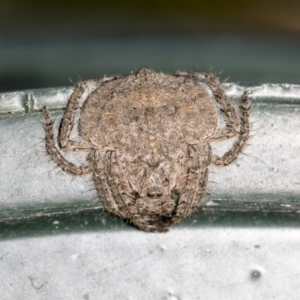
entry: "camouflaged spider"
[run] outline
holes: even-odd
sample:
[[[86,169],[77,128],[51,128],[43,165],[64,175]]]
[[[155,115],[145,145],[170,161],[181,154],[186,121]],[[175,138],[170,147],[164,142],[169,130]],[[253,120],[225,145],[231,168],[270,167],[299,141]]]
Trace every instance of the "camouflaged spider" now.
[[[188,72],[178,72],[172,75],[159,73],[143,68],[135,74],[124,77],[115,77],[79,82],[69,100],[58,134],[58,147],[53,134],[53,123],[49,111],[44,108],[46,150],[56,164],[69,174],[76,175],[92,174],[96,189],[105,209],[109,212],[128,221],[133,225],[147,232],[166,232],[169,226],[178,222],[193,212],[201,205],[205,198],[208,179],[208,168],[211,163],[222,166],[232,163],[244,148],[249,136],[249,104],[246,92],[241,98],[240,108],[238,113],[226,95],[224,89],[218,79],[212,74]],[[221,157],[214,155],[211,150],[210,141],[228,138],[237,137],[232,147]],[[70,151],[88,151],[85,165],[77,166],[66,159],[62,153]],[[88,84],[96,84],[94,91],[89,94],[81,107],[80,102]],[[70,140],[72,130],[76,128],[79,134],[79,140]],[[218,128],[218,114],[225,122],[224,128]],[[75,124],[75,115],[80,110],[79,122]]]

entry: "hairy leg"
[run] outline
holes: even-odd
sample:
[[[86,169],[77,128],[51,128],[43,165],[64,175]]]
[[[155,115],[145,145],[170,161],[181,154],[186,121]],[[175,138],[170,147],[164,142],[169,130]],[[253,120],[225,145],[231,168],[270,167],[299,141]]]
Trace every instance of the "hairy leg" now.
[[[189,171],[187,178],[186,188],[183,192],[179,199],[179,202],[176,209],[176,213],[174,217],[172,217],[172,222],[173,224],[178,222],[182,219],[189,215],[199,207],[203,201],[206,194],[206,190],[208,179],[208,167],[211,161],[211,149],[209,144],[205,144],[197,146],[190,146],[189,149],[190,162]]]
[[[150,199],[153,205],[149,205],[146,199],[136,198],[133,194],[132,188],[128,185],[127,175],[117,160],[115,151],[108,151],[100,157],[100,153],[95,150],[91,154],[93,169],[93,176],[96,189],[105,209],[113,214],[118,216],[128,221],[136,227],[147,232],[160,232],[167,231],[167,227],[160,224],[160,220],[168,207],[167,208],[162,205],[162,199]]]
[[[104,207],[107,211],[124,219],[130,220],[134,219],[135,214],[129,206],[128,197],[121,192],[119,187],[116,182],[116,176],[112,172],[114,161],[114,157],[113,151],[108,151],[104,157],[100,157],[100,153],[94,150],[91,156],[91,163],[93,167],[93,177],[96,189]]]
[[[238,132],[239,124],[239,119],[237,115],[236,111],[234,107],[226,94],[223,86],[215,75],[210,73],[186,72],[178,72],[173,75],[180,76],[192,79],[197,81],[206,83],[212,92],[214,96],[217,103],[219,104],[222,117],[223,117],[226,125],[225,128],[217,129],[212,139],[227,139],[236,136]]]
[[[245,92],[242,96],[241,100],[240,111],[240,126],[238,134],[238,138],[235,142],[230,150],[228,151],[221,157],[214,155],[213,154],[212,161],[215,165],[228,165],[234,161],[243,150],[249,138],[250,127],[249,122],[249,108],[250,106],[248,96]]]
[[[158,232],[162,232],[167,231],[169,226],[177,223],[187,216],[193,212],[201,205],[205,198],[208,179],[208,167],[211,161],[211,150],[209,144],[203,144],[205,145],[196,146],[194,145],[189,147],[188,151],[189,159],[189,171],[186,176],[186,188],[182,192],[179,198],[179,201],[176,208],[173,216],[169,217],[162,217],[161,220],[149,222],[151,226],[151,231]]]
[[[213,74],[209,73],[204,73],[203,75],[204,79],[203,80],[211,89],[216,101],[220,106],[221,115],[224,119],[226,125],[224,129],[219,129],[214,133],[213,139],[227,139],[236,136],[240,125],[240,121],[238,117],[235,109],[225,92],[224,88],[217,77]]]
[[[53,122],[50,113],[46,107],[44,107],[42,111],[44,118],[45,123],[44,124],[45,134],[46,150],[47,152],[55,163],[68,173],[74,175],[82,175],[87,174],[91,172],[91,169],[89,164],[81,166],[77,166],[74,164],[66,160],[62,154],[60,152],[55,144],[53,129]]]
[[[68,102],[65,113],[62,119],[60,126],[59,134],[58,138],[61,149],[65,151],[74,151],[83,149],[90,148],[90,144],[88,142],[80,141],[71,141],[70,136],[73,129],[77,110],[79,109],[80,105],[80,100],[84,93],[89,83],[95,83],[98,87],[105,82],[113,80],[119,77],[107,77],[100,79],[94,79],[80,82],[75,85],[74,90]]]

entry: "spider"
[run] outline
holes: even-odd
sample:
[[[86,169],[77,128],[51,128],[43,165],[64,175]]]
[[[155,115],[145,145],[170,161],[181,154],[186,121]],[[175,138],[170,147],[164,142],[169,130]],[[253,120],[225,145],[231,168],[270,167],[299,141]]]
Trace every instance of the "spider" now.
[[[50,113],[45,106],[43,109],[46,149],[52,160],[66,172],[72,175],[80,175],[91,174],[99,197],[107,211],[125,220],[134,226],[147,232],[163,232],[189,215],[201,205],[205,198],[210,164],[225,166],[233,162],[243,150],[249,137],[249,101],[246,92],[242,95],[238,112],[227,97],[223,87],[216,76],[208,73],[180,72],[173,74],[165,74],[142,68],[137,73],[124,77],[115,76],[78,82],[70,98],[58,132],[57,143],[54,134],[53,123]],[[231,139],[236,138],[231,148],[221,157],[212,153],[210,141]],[[78,152],[87,151],[86,163],[78,166],[67,160],[63,154],[73,151]],[[96,88],[88,95],[81,106],[80,100],[90,84],[95,84]],[[77,130],[79,138],[71,139],[72,130]],[[220,117],[225,121],[224,127],[217,124]],[[78,122],[75,121],[79,111],[80,115]]]

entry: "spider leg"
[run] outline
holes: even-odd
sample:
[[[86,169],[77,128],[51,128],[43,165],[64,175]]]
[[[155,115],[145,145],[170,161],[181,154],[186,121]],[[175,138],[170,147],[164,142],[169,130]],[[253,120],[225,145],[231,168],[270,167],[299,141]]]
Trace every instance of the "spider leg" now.
[[[225,92],[223,87],[218,78],[213,74],[209,73],[187,72],[178,72],[173,75],[189,78],[196,81],[201,82],[205,82],[212,92],[216,101],[220,106],[221,115],[224,119],[226,125],[225,128],[219,129],[216,130],[212,139],[217,139],[222,140],[227,139],[233,137],[237,135],[240,122],[235,109]]]
[[[219,80],[214,74],[209,73],[205,73],[201,75],[205,78],[201,79],[208,85],[212,92],[214,96],[216,101],[220,106],[220,111],[226,125],[225,128],[217,130],[212,138],[215,139],[227,139],[233,137],[237,135],[240,124],[240,120],[234,107],[226,94],[222,85]]]
[[[107,179],[108,177],[104,170],[105,168],[102,161],[99,156],[98,153],[94,152],[91,159],[92,160],[93,168],[93,178],[96,190],[100,198],[105,209],[109,212],[122,218],[126,216],[120,211],[119,207],[116,202],[113,194],[111,190],[111,188]]]
[[[211,149],[209,143],[198,146],[194,145],[189,147],[189,153],[191,165],[187,178],[187,182],[185,191],[181,195],[177,206],[176,213],[174,217],[172,217],[172,223],[176,223],[187,216],[191,214],[202,203],[206,194],[206,190],[208,179],[208,167],[211,161]]]
[[[142,202],[137,206],[130,195],[123,190],[121,181],[125,174],[120,174],[120,166],[117,167],[119,173],[116,173],[114,164],[118,164],[116,157],[116,153],[113,151],[107,151],[104,157],[100,157],[100,153],[95,150],[92,153],[91,158],[93,169],[93,177],[96,189],[101,200],[104,208],[111,213],[120,217],[125,220],[129,221],[136,227],[147,232],[162,232],[167,231],[166,227],[160,225],[157,221],[153,219],[153,214],[159,214],[159,209],[149,210],[146,204]]]
[[[44,126],[45,132],[46,151],[49,154],[53,161],[65,171],[70,174],[75,175],[82,175],[90,173],[91,171],[90,165],[88,164],[81,166],[77,166],[74,164],[70,162],[61,154],[59,150],[55,144],[55,142],[53,130],[53,122],[49,111],[45,106],[42,110],[43,115],[45,122]]]
[[[190,154],[192,166],[190,172],[186,191],[184,191],[180,198],[176,212],[176,216],[179,216],[180,218],[184,218],[192,213],[202,202],[206,192],[206,187],[208,179],[208,167],[210,163],[211,159],[211,150],[209,144],[206,144],[199,147],[191,146],[190,149]]]
[[[107,180],[108,184],[111,188],[111,192],[118,209],[117,215],[121,216],[124,219],[128,220],[135,226],[144,231],[148,232],[152,232],[156,231],[155,226],[151,224],[151,213],[155,213],[157,211],[151,211],[144,202],[140,203],[142,206],[137,206],[132,200],[132,196],[131,196],[124,192],[121,181],[123,177],[125,177],[124,173],[120,172],[121,169],[118,163],[115,151],[108,151],[106,154],[106,169],[108,172]]]
[[[233,162],[242,151],[244,148],[249,138],[250,125],[249,124],[249,101],[248,96],[245,92],[242,96],[241,100],[240,111],[240,127],[238,133],[238,137],[236,141],[234,143],[231,149],[228,151],[221,157],[214,155],[213,154],[212,161],[215,165],[228,165]]]
[[[99,87],[102,83],[116,79],[118,77],[112,76],[114,77],[107,77],[99,79],[96,79],[78,82],[75,86],[74,90],[68,102],[64,116],[61,121],[59,133],[58,138],[61,149],[65,151],[71,151],[69,150],[75,151],[79,149],[86,148],[90,148],[88,142],[78,141],[80,142],[72,141],[70,140],[70,136],[73,129],[77,110],[79,109],[80,105],[80,100],[84,93],[89,83],[94,83]]]
[[[208,73],[192,73],[181,72],[183,73],[178,75],[193,78],[200,81],[204,81],[208,85],[212,92],[217,102],[220,106],[221,115],[224,119],[226,125],[225,128],[216,130],[212,139],[216,139],[221,140],[228,139],[238,135],[237,141],[233,144],[232,148],[228,151],[221,157],[214,155],[212,157],[212,162],[217,165],[228,165],[234,161],[244,148],[248,140],[249,136],[250,127],[249,122],[249,101],[248,96],[245,92],[241,99],[240,112],[239,117],[234,107],[227,96],[222,85],[216,76],[212,74]]]
[[[143,226],[135,223],[134,221],[137,216],[137,212],[133,206],[130,206],[130,201],[129,197],[124,194],[120,192],[120,189],[116,181],[118,180],[116,174],[113,173],[113,166],[116,162],[115,155],[115,151],[107,151],[105,157],[100,157],[100,153],[94,150],[91,157],[93,168],[93,177],[96,189],[100,198],[105,209],[111,213],[120,217],[131,221],[138,227],[144,230]]]
[[[211,149],[209,144],[204,144],[199,146],[193,145],[189,146],[188,152],[189,160],[189,165],[188,172],[186,176],[186,188],[181,194],[175,212],[173,216],[169,217],[162,218],[162,220],[153,225],[155,226],[155,231],[167,231],[167,228],[172,225],[177,223],[187,216],[193,212],[201,205],[204,200],[206,194],[206,190],[208,179],[208,167],[211,161]]]

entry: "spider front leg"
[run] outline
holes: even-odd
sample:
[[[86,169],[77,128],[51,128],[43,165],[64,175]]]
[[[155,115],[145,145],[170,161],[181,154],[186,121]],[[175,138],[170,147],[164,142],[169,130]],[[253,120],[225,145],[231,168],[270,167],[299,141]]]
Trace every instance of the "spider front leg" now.
[[[188,147],[189,165],[188,169],[186,182],[186,186],[185,190],[180,197],[178,205],[176,211],[176,216],[183,218],[187,216],[193,212],[202,202],[206,193],[206,189],[208,180],[208,167],[211,162],[211,149],[209,143],[205,143],[201,145],[192,145]]]
[[[111,77],[107,77],[100,79],[94,79],[86,81],[82,81],[76,84],[73,92],[68,102],[65,113],[63,117],[61,122],[60,127],[58,138],[59,144],[62,150],[67,151],[75,151],[83,149],[90,149],[90,143],[83,141],[74,141],[70,140],[70,136],[72,132],[74,126],[76,114],[80,106],[80,100],[83,95],[89,84],[96,84],[97,87],[106,82],[117,79],[119,77],[113,76]]]
[[[217,165],[227,165],[233,162],[242,151],[244,148],[249,138],[250,125],[249,124],[249,101],[248,96],[245,92],[241,98],[240,111],[239,118],[234,107],[226,94],[224,89],[222,85],[216,76],[208,73],[198,74],[197,78],[200,80],[204,80],[211,89],[216,101],[220,106],[221,114],[226,124],[226,127],[222,129],[217,129],[212,139],[224,140],[239,135],[237,140],[229,151],[228,151],[221,157],[214,155],[212,157],[212,162]]]
[[[116,176],[112,170],[117,162],[116,155],[115,151],[106,150],[106,153],[102,152],[102,153],[94,149],[91,153],[91,162],[93,170],[93,177],[96,189],[105,209],[111,213],[116,215],[124,219],[128,219],[132,218],[130,208],[129,210],[127,198],[124,194],[119,191],[120,188],[116,182]]]
[[[65,171],[70,174],[73,175],[82,175],[90,173],[91,171],[90,165],[88,164],[81,166],[77,166],[74,164],[70,162],[61,154],[59,150],[55,144],[55,142],[53,130],[53,121],[51,117],[50,113],[46,107],[44,107],[42,111],[44,118],[45,122],[44,124],[45,134],[46,150],[47,152],[50,156],[53,161]]]
[[[173,216],[164,218],[159,224],[162,229],[169,227],[169,226],[177,223],[189,215],[197,209],[201,205],[204,200],[206,194],[206,190],[208,181],[208,167],[211,162],[211,149],[209,143],[205,143],[201,145],[190,145],[187,150],[188,150],[188,157],[187,168],[184,180],[185,184],[184,188],[181,192],[178,203]]]
[[[218,104],[219,104],[222,117],[223,117],[226,124],[225,128],[219,129],[216,130],[212,139],[224,140],[233,137],[237,135],[239,131],[240,121],[235,109],[225,92],[224,88],[217,77],[213,74],[209,73],[187,72],[176,72],[174,75],[178,77],[183,77],[191,79],[198,82],[205,82],[212,92],[215,99]]]
[[[226,124],[225,128],[217,129],[212,138],[215,139],[222,140],[227,139],[233,137],[237,135],[239,131],[240,121],[239,117],[237,115],[235,107],[234,107],[226,94],[223,86],[215,75],[210,73],[205,73],[197,75],[199,79],[205,82],[211,90],[214,96],[216,101],[219,105],[221,114]]]
[[[249,108],[250,106],[248,96],[245,92],[242,96],[241,100],[240,111],[240,124],[238,134],[238,138],[234,143],[231,149],[228,151],[221,157],[214,155],[212,157],[212,162],[216,165],[228,165],[234,161],[242,151],[244,148],[249,138],[250,127],[249,122]]]

